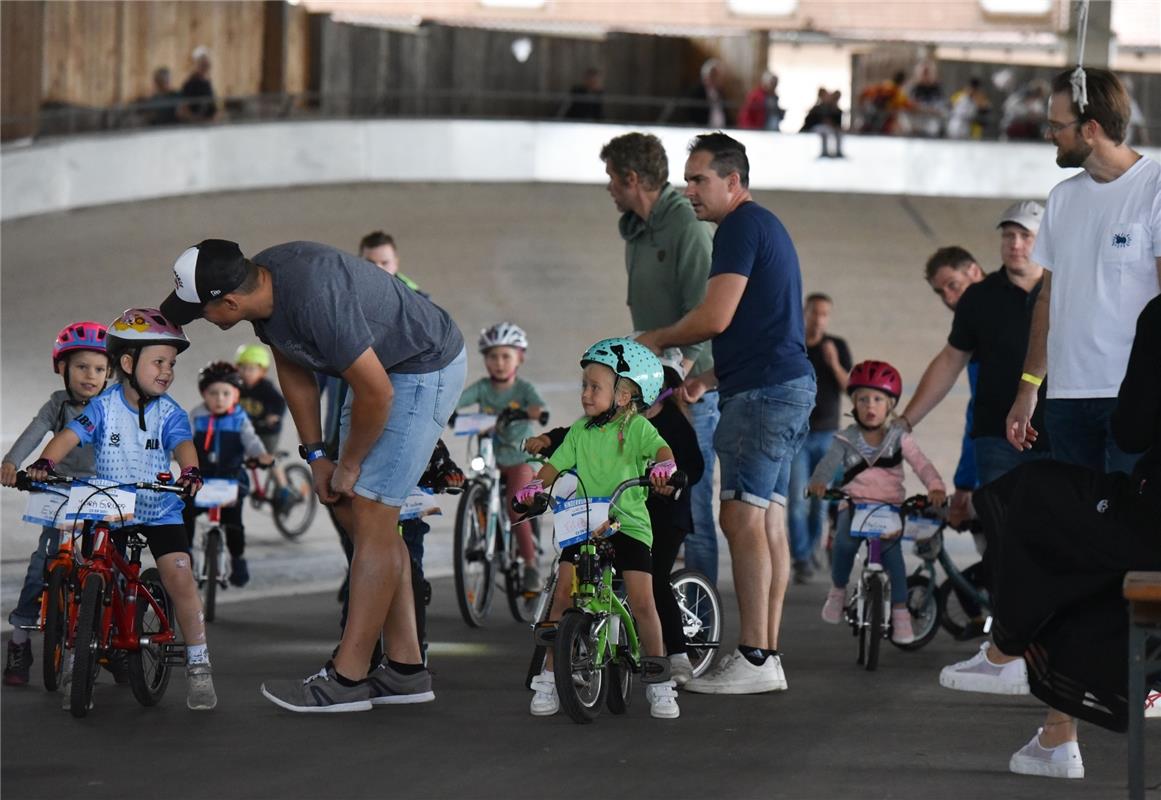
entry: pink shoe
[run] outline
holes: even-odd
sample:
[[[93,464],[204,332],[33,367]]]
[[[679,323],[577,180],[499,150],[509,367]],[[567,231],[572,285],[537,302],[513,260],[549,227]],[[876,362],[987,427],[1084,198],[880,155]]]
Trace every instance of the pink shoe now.
[[[821,613],[822,619],[826,622],[832,624],[838,624],[842,619],[846,596],[846,588],[831,588],[828,592],[824,606]]]
[[[893,608],[891,612],[891,638],[894,643],[903,645],[914,642],[915,638],[913,630],[910,611],[906,608]]]

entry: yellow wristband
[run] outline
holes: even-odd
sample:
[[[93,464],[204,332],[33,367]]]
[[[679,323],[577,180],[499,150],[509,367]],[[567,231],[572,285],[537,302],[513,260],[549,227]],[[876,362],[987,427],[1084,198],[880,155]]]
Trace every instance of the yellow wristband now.
[[[1043,378],[1038,377],[1026,372],[1021,375],[1021,380],[1029,383],[1039,388],[1043,383]]]

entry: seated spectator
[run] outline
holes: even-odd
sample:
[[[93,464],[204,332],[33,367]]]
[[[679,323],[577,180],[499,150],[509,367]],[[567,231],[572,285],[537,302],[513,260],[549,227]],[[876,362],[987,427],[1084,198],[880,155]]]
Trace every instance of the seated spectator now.
[[[859,95],[858,104],[862,120],[859,132],[877,134],[898,135],[906,132],[906,126],[902,121],[900,112],[911,109],[911,100],[903,88],[906,74],[899,70],[891,79],[865,88]]]
[[[176,124],[178,120],[177,113],[181,95],[171,86],[171,75],[168,67],[158,67],[153,74],[153,94],[139,103],[137,108],[144,118],[146,124],[155,126]]]
[[[971,139],[978,140],[982,138],[991,112],[991,104],[979,78],[974,76],[969,79],[968,85],[951,96],[947,128],[947,137],[955,139]]]
[[[1011,95],[1004,101],[1000,126],[1002,136],[1009,140],[1027,140],[1038,141],[1042,139],[1047,117],[1047,102],[1049,91],[1047,83],[1042,80],[1034,80]]]
[[[762,74],[760,84],[748,94],[738,116],[738,127],[748,129],[778,131],[785,114],[784,110],[780,105],[777,93],[778,79],[772,72],[767,71]]]
[[[603,98],[604,90],[601,71],[593,66],[585,70],[581,83],[573,86],[570,90],[570,98],[562,117],[567,119],[590,120],[597,121],[603,118]]]
[[[801,132],[810,132],[819,133],[822,140],[822,151],[819,158],[843,158],[842,147],[842,123],[843,113],[838,104],[842,93],[838,91],[831,93],[824,87],[820,87],[816,103],[807,114]]]
[[[212,122],[218,118],[219,114],[212,84],[209,78],[211,63],[208,47],[200,46],[193,51],[194,70],[182,86],[180,94],[186,102],[177,108],[177,119],[186,122]]]
[[[948,101],[938,80],[935,65],[930,61],[924,61],[919,64],[916,70],[916,80],[909,90],[912,135],[938,139],[943,136],[944,128],[948,113]]]

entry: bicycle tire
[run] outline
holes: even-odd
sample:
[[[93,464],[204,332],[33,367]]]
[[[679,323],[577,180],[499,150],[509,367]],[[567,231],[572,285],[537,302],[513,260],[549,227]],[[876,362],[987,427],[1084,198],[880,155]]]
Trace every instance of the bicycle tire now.
[[[619,634],[616,649],[609,661],[605,676],[608,687],[606,704],[610,712],[615,715],[625,714],[630,706],[633,683],[633,672],[630,661],[628,636],[625,623],[619,626]]]
[[[65,639],[67,627],[67,611],[69,603],[69,568],[63,565],[58,565],[51,570],[48,577],[46,589],[43,640],[42,671],[46,691],[53,692],[59,685],[65,652]]]
[[[965,608],[961,591],[949,577],[939,585],[938,595],[941,606],[941,625],[950,635],[958,641],[965,641],[986,635],[981,624],[975,621],[969,611]],[[974,632],[969,634],[969,626]]]
[[[298,463],[285,468],[285,474],[292,501],[288,504],[280,506],[272,502],[273,516],[275,526],[284,538],[293,541],[301,537],[309,528],[316,514],[318,501],[314,489],[313,476],[308,468]]]
[[[912,574],[907,578],[907,607],[912,619],[914,638],[912,642],[904,644],[897,643],[892,639],[892,644],[899,649],[905,651],[916,651],[927,645],[939,632],[942,609],[938,597],[938,590],[933,588],[932,580],[926,575]]]
[[[93,689],[98,669],[98,651],[101,645],[104,602],[103,604],[104,582],[101,574],[91,573],[84,579],[78,613],[75,639],[73,671],[70,692],[70,713],[78,719],[86,716],[91,704]]]
[[[204,583],[202,587],[202,602],[204,619],[206,623],[214,622],[216,615],[216,596],[218,588],[219,570],[219,564],[222,541],[222,536],[219,528],[213,528],[205,533],[205,544],[203,553],[204,565]]]
[[[872,577],[868,582],[864,614],[865,629],[867,633],[867,641],[865,667],[867,671],[873,671],[877,669],[881,645],[883,638],[883,582],[876,577]]]
[[[169,682],[171,669],[164,656],[163,645],[149,644],[128,652],[128,670],[130,687],[139,704],[148,707],[156,705],[164,695]],[[136,600],[134,636],[137,641],[160,634],[164,627],[154,608],[140,591]],[[164,588],[158,569],[150,568],[141,573],[139,581],[157,603],[168,622],[173,619],[173,603]]]
[[[495,560],[487,558],[484,549],[489,515],[488,506],[487,487],[479,481],[473,481],[466,486],[458,505],[453,540],[453,556],[454,578],[457,602],[463,619],[469,627],[482,627],[487,616],[493,599]]]
[[[515,534],[511,536],[513,552],[508,555],[508,567],[504,570],[505,590],[508,602],[509,610],[515,620],[520,623],[531,623],[535,614],[539,593],[534,594],[530,597],[525,596],[523,585],[524,581],[524,570],[515,550]],[[502,537],[498,537],[497,549],[502,546]]]
[[[588,724],[599,716],[608,688],[604,669],[593,661],[594,643],[591,636],[592,616],[577,609],[570,609],[562,616],[554,643],[554,678],[561,706],[572,720],[579,724]]]
[[[724,624],[723,610],[719,593],[713,583],[702,572],[692,569],[682,569],[671,574],[670,583],[677,598],[687,645],[687,651],[693,670],[693,678],[699,677],[707,671],[712,664]]]

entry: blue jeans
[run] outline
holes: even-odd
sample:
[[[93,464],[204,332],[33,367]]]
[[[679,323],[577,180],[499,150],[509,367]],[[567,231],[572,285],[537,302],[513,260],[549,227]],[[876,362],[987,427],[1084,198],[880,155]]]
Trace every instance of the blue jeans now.
[[[55,528],[43,527],[36,550],[32,552],[16,608],[9,614],[8,621],[12,626],[35,625],[39,622],[41,607],[41,598],[44,587],[46,561],[57,552],[60,533]]]
[[[767,509],[771,502],[784,506],[789,488],[791,463],[809,429],[809,417],[814,405],[816,390],[815,376],[811,373],[782,383],[737,393],[721,399],[721,416],[714,442],[721,468],[721,500],[737,500],[762,509]]]
[[[973,440],[976,466],[979,484],[985,485],[1001,477],[1022,464],[1051,457],[1051,453],[1047,451],[1018,451],[1003,437],[978,437]]]
[[[864,539],[850,536],[851,512],[850,508],[842,508],[838,513],[832,553],[832,580],[835,588],[844,588],[849,581],[857,553]],[[901,539],[895,539],[884,543],[881,550],[881,562],[889,577],[891,601],[894,605],[906,604],[908,593],[906,583],[907,579]]]
[[[705,466],[702,478],[690,491],[693,520],[693,531],[686,536],[684,541],[685,567],[700,571],[716,586],[718,575],[718,559],[717,528],[714,510],[713,476],[715,463],[714,436],[720,417],[718,391],[705,393],[702,401],[691,406],[692,422]]]
[[[1102,473],[1120,472],[1131,473],[1138,457],[1124,452],[1115,445],[1110,426],[1111,417],[1116,404],[1116,398],[1094,398],[1090,399],[1050,399],[1045,401],[1044,422],[1051,440],[1052,458],[1057,461],[1084,466]]]
[[[792,462],[787,503],[789,540],[792,560],[796,563],[809,562],[821,538],[827,503],[817,498],[805,499],[804,494],[811,474],[826,453],[835,435],[835,431],[810,431]]]

